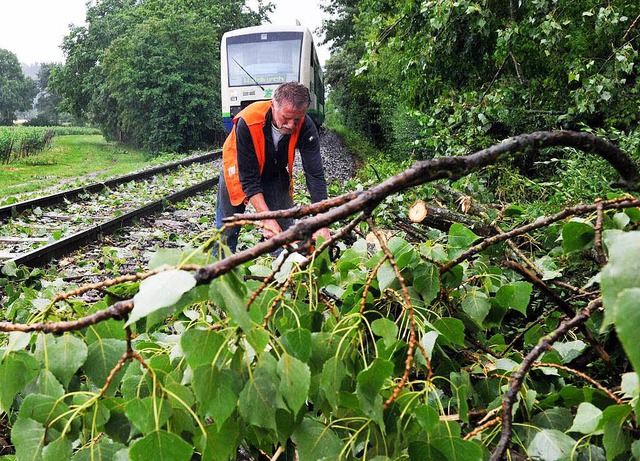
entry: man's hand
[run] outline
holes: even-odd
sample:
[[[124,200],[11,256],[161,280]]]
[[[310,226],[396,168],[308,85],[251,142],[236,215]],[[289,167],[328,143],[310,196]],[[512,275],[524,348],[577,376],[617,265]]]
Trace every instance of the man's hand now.
[[[282,232],[282,229],[278,223],[276,219],[266,219],[262,221],[263,224],[262,233],[265,239],[268,239]],[[265,201],[263,193],[259,193],[252,196],[249,201],[253,206],[257,213],[266,212],[270,211]]]
[[[329,229],[325,227],[325,228],[318,229],[313,235],[314,240],[317,240],[320,236],[321,238],[322,236],[325,241],[329,240],[330,236],[330,234]]]
[[[268,219],[262,221],[264,226],[262,229],[263,236],[268,239],[282,232],[281,228],[276,219]]]

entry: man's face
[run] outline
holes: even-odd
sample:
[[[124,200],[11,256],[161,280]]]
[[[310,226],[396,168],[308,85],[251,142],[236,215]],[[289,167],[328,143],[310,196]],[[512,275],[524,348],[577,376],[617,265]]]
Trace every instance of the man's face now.
[[[282,134],[291,134],[295,129],[305,118],[306,110],[304,109],[298,109],[286,102],[279,104],[273,101],[273,108],[272,112],[274,125],[277,127]]]

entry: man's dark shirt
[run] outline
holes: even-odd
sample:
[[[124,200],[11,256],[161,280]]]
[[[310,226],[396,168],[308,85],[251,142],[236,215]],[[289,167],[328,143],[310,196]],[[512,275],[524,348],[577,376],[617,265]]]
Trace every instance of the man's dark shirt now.
[[[320,152],[319,136],[316,126],[307,114],[296,143],[300,153],[308,189],[313,203],[327,198],[327,189]],[[244,120],[240,118],[236,124],[236,140],[239,176],[243,191],[249,200],[253,195],[263,192],[258,162],[250,132]],[[291,135],[285,135],[279,140],[277,153],[273,145],[272,126],[272,113],[270,109],[266,116],[266,122],[264,127],[265,147],[265,161],[262,178],[276,178],[280,176],[288,180],[288,146]]]

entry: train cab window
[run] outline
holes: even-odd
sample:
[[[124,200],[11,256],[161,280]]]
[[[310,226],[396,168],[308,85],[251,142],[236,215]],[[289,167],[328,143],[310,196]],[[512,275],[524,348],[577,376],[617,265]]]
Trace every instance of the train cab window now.
[[[300,60],[302,49],[303,34],[296,32],[274,32],[250,34],[234,37],[229,37],[227,41],[227,59],[229,86],[239,86],[254,85],[256,81],[261,84],[277,84],[289,81],[300,81]]]

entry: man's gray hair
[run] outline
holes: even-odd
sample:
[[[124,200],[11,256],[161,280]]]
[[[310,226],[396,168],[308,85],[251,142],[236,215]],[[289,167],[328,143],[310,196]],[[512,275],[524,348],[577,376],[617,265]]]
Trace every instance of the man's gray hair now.
[[[307,87],[298,82],[288,82],[279,86],[274,92],[273,99],[279,106],[286,102],[298,109],[306,109],[310,106],[311,100],[310,93]]]

